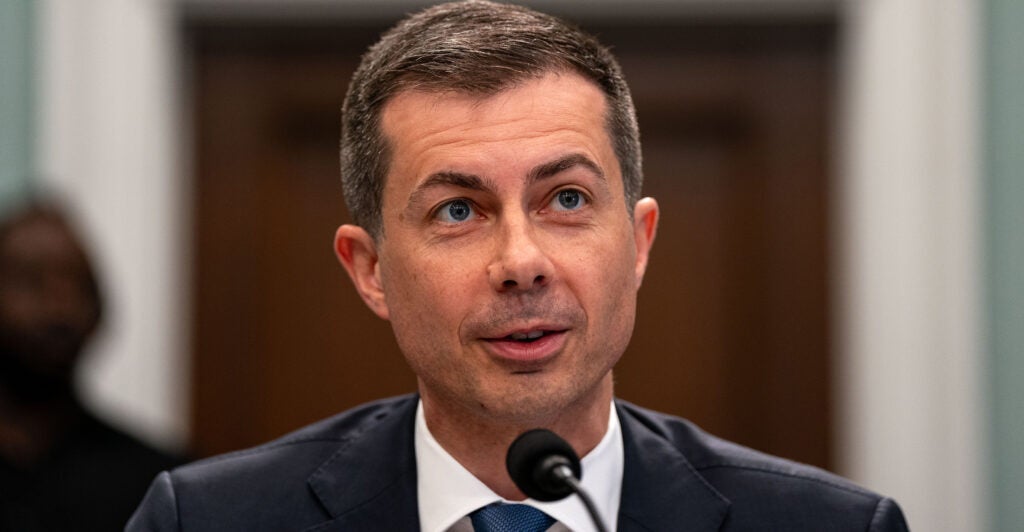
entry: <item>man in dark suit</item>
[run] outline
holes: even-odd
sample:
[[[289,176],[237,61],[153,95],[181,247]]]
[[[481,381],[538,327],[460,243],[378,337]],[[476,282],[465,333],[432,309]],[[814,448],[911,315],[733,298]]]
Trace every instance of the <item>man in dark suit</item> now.
[[[591,37],[551,17],[522,8],[486,2],[463,2],[436,6],[403,20],[370,49],[354,76],[343,108],[342,167],[346,201],[357,225],[343,225],[336,233],[335,250],[363,300],[375,314],[391,322],[398,344],[418,378],[419,394],[365,405],[255,449],[214,458],[160,475],[127,528],[136,530],[591,530],[593,525],[578,499],[545,503],[526,498],[505,470],[508,445],[528,428],[544,427],[562,435],[583,459],[583,485],[594,497],[601,519],[620,530],[903,530],[906,525],[895,503],[820,470],[769,457],[704,434],[685,421],[613,400],[612,368],[625,350],[633,329],[636,300],[657,226],[658,204],[642,197],[639,138],[630,92],[612,55]]]

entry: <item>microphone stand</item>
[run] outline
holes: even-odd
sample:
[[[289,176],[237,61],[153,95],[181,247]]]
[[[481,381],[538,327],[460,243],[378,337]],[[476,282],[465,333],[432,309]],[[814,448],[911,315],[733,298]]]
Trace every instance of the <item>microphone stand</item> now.
[[[604,524],[599,515],[596,506],[591,498],[582,487],[577,479],[568,465],[563,464],[556,467],[552,470],[552,475],[571,487],[573,491],[578,495],[583,502],[598,532],[608,532],[607,528]]]

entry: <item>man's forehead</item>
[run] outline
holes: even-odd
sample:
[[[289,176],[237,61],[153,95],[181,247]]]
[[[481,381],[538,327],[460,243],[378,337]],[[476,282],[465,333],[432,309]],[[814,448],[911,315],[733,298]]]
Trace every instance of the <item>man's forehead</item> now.
[[[570,69],[550,69],[531,75],[513,79],[498,90],[483,91],[438,84],[412,84],[398,90],[389,96],[381,107],[381,115],[385,120],[391,110],[403,101],[414,99],[436,106],[451,105],[459,105],[471,108],[477,108],[498,103],[519,100],[525,95],[521,89],[545,82],[571,81],[578,92],[587,91],[600,99],[604,105],[602,111],[606,112],[608,107],[607,97],[597,83]]]
[[[31,215],[16,221],[0,234],[0,249],[6,250],[43,249],[49,249],[53,248],[79,250],[81,247],[71,229],[61,220],[43,215]]]
[[[453,90],[406,89],[396,94],[385,103],[381,115],[381,130],[392,154],[398,149],[409,148],[408,144],[422,144],[428,135],[436,135],[456,140],[462,135],[489,135],[499,140],[508,135],[531,133],[541,136],[550,131],[572,127],[609,138],[607,129],[608,101],[596,84],[575,73],[549,72],[543,76],[529,79],[493,94],[483,94]],[[399,145],[399,138],[405,143]]]

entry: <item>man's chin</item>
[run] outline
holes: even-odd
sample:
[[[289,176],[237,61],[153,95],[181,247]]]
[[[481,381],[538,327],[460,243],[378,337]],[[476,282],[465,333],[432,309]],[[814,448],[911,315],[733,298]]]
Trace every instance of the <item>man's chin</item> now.
[[[531,428],[550,425],[554,423],[568,411],[572,411],[571,405],[579,402],[579,394],[568,391],[556,391],[539,383],[503,393],[494,394],[492,389],[488,396],[481,399],[480,404],[484,415],[491,420],[507,425]]]

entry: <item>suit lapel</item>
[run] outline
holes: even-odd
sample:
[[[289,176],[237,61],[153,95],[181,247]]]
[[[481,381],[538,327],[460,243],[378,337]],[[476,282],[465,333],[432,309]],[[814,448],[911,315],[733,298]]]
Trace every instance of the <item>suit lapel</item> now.
[[[417,396],[396,404],[392,410],[380,413],[346,443],[308,479],[308,485],[330,516],[329,520],[306,531],[377,530],[412,531],[419,530],[415,456],[413,438]],[[619,532],[671,530],[704,531],[718,530],[728,513],[729,502],[704,480],[673,443],[657,431],[653,423],[646,422],[618,402],[616,406],[623,434],[625,467],[618,525]]]
[[[719,530],[729,510],[729,501],[710,486],[676,447],[663,435],[658,434],[653,427],[646,424],[628,409],[617,402],[616,406],[623,432],[625,463],[618,527],[619,532],[639,530],[672,530],[705,531]]]
[[[418,396],[396,404],[393,410],[377,413],[375,419],[366,423],[367,428],[356,434],[345,444],[308,479],[307,484],[331,517],[330,521],[308,529],[309,531],[354,530],[380,530],[409,531],[419,530],[415,456],[413,440],[415,412]]]

